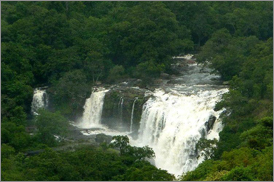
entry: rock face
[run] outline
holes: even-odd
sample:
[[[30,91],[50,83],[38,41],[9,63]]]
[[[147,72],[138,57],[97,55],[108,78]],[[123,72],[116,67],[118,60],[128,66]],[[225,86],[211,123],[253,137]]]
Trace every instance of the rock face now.
[[[212,129],[214,124],[216,120],[216,117],[212,115],[211,115],[208,120],[205,124],[206,126],[207,132]]]
[[[106,93],[104,100],[103,110],[102,114],[101,123],[119,131],[130,131],[131,122],[131,118],[133,122],[132,130],[133,128],[133,133],[139,129],[139,124],[141,117],[143,104],[147,101],[148,97],[145,97],[145,90],[141,89],[137,87],[133,88],[134,87],[124,87],[126,88],[119,87],[121,88],[117,88],[113,89]],[[133,103],[134,105],[134,111],[133,108]],[[134,103],[135,100],[135,105]],[[133,111],[133,116],[132,114]]]
[[[229,85],[229,81],[225,81],[224,80],[223,85]]]
[[[160,76],[165,79],[167,79],[171,76],[169,74],[165,73],[161,73],[161,75]]]
[[[97,134],[95,140],[96,142],[100,144],[100,143],[104,143],[104,142],[108,144],[112,141],[112,136],[110,136],[103,134]]]

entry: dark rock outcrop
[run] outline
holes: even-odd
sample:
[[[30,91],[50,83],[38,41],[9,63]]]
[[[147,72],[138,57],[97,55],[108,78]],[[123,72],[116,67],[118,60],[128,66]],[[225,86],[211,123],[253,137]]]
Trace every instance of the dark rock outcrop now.
[[[207,132],[212,129],[214,124],[216,120],[216,117],[212,115],[211,115],[208,120],[205,124]]]
[[[105,143],[109,144],[112,140],[112,136],[107,135],[103,134],[97,134],[95,140],[96,142],[100,144],[105,142]]]
[[[106,93],[104,100],[103,110],[102,115],[101,122],[106,125],[113,129],[115,129],[119,131],[129,131],[130,129],[131,119],[132,107],[135,99],[137,99],[135,103],[133,119],[133,131],[137,131],[139,128],[139,124],[141,117],[143,104],[147,101],[148,97],[145,97],[145,89],[141,89],[136,87],[121,87],[113,89]]]

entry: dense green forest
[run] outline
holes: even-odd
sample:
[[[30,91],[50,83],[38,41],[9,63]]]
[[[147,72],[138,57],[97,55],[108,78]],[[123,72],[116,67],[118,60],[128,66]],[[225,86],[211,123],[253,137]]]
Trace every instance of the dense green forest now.
[[[172,73],[171,66],[172,56],[193,52],[197,52],[197,63],[208,65],[221,75],[222,79],[229,82],[229,92],[223,96],[223,100],[216,105],[216,110],[226,107],[230,115],[223,115],[224,130],[220,133],[220,141],[216,143],[218,148],[212,148],[211,158],[199,165],[197,169],[182,176],[179,180],[249,180],[273,180],[273,2],[144,2],[84,2],[78,1],[56,2],[1,2],[1,156],[1,180],[128,180],[149,180],[153,181],[174,180],[173,176],[145,161],[145,157],[153,157],[155,153],[149,148],[136,148],[128,145],[128,138],[118,137],[116,145],[112,146],[108,145],[80,147],[74,151],[58,152],[50,149],[63,144],[57,142],[53,135],[67,135],[68,119],[75,117],[75,113],[81,108],[90,91],[91,86],[101,84],[112,84],[128,78],[140,78],[144,87],[163,72]],[[53,109],[49,111],[41,111],[39,116],[31,118],[30,109],[34,88],[47,85],[53,96]],[[34,135],[29,135],[24,128],[31,124],[35,124],[38,130]],[[25,151],[45,149],[41,154],[33,156],[24,156]],[[201,141],[201,147],[209,147],[214,141]]]

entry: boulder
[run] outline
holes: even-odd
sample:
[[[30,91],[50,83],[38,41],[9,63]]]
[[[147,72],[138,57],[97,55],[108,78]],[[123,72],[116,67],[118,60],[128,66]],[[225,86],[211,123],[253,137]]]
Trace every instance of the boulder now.
[[[216,120],[216,117],[212,115],[211,115],[208,120],[205,124],[207,132],[212,129],[214,124]]]
[[[165,79],[169,78],[170,75],[166,73],[161,73],[161,75],[159,75],[163,78],[167,78]]]
[[[163,79],[155,79],[154,82],[154,84],[161,84],[163,81]]]
[[[229,85],[229,81],[225,81],[224,80],[223,85]]]
[[[145,94],[147,90],[138,88],[136,87],[132,88],[124,87],[119,87],[114,89],[113,89],[106,93],[104,100],[104,102],[101,120],[102,124],[106,125],[112,129],[115,129],[119,131],[128,131],[130,130],[131,122],[131,117],[133,105],[134,101],[135,101],[133,117],[133,130],[138,130],[141,118],[143,104],[149,99],[145,96]],[[136,101],[134,99],[138,98]]]
[[[100,81],[96,81],[95,84],[98,85],[102,85],[102,82]]]
[[[110,136],[103,134],[97,134],[95,140],[97,143],[104,143],[104,142],[108,144],[112,141],[112,136]]]
[[[195,64],[196,62],[196,61],[189,59],[191,60],[187,60],[187,63],[190,64]]]

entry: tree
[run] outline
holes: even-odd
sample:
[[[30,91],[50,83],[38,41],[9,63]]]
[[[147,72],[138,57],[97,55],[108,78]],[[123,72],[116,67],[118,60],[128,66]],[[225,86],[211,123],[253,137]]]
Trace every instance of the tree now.
[[[59,80],[54,86],[51,91],[52,96],[53,95],[55,106],[56,108],[61,110],[64,115],[75,117],[77,112],[82,109],[82,107],[85,101],[88,91],[87,79],[86,76],[82,70],[73,70],[75,71],[66,72]]]
[[[129,144],[129,140],[128,136],[115,136],[114,135],[113,140],[110,145],[111,147],[115,148],[119,148],[120,152],[120,155],[129,156],[133,158],[135,162],[136,161],[141,161],[150,158],[155,157],[155,153],[154,152],[151,148],[147,146],[141,147],[130,146]]]
[[[124,76],[125,72],[125,70],[123,66],[121,65],[117,65],[115,66],[111,69],[109,73],[108,80],[110,82],[114,82],[119,80]]]
[[[273,142],[273,137],[272,139],[273,133],[273,117],[265,117],[260,120],[256,122],[259,123],[254,127],[242,133],[240,137],[243,142],[242,146],[248,146],[248,147],[260,150],[270,146]]]
[[[129,147],[129,155],[131,155],[137,160],[135,161],[139,161],[155,157],[155,154],[153,150],[151,150],[153,149],[147,146],[141,147],[136,147],[132,146],[134,147]]]
[[[154,166],[150,165],[146,165],[146,163],[144,162],[136,162],[133,166],[129,168],[123,176],[122,180],[127,181],[150,181],[170,181],[174,180],[174,176],[170,174],[165,170],[158,169]]]
[[[91,74],[89,74],[91,78],[93,83],[94,83],[98,82],[101,77],[105,74],[104,70],[105,70],[104,60],[103,55],[98,52],[94,51],[90,51],[87,55],[86,60],[85,58],[85,63],[86,67],[84,68]]]
[[[254,175],[253,177],[254,173],[253,175],[251,168],[245,167],[237,167],[233,169],[228,173],[226,174],[221,178],[221,180],[228,181],[256,181],[256,179]]]
[[[191,47],[182,43],[183,38],[188,39],[187,34],[190,32],[182,32],[179,26],[175,16],[162,2],[143,2],[145,3],[140,3],[135,6],[128,8],[116,8],[108,15],[117,17],[110,29],[110,34],[111,46],[116,49],[112,49],[111,55],[115,64],[119,64],[125,66],[125,68],[134,67],[138,64],[153,61],[156,65],[160,64],[168,65],[171,57],[185,50],[186,47]],[[127,17],[122,15],[127,14]],[[191,44],[188,40],[186,42]]]
[[[59,112],[53,113],[50,112],[42,109],[41,108],[38,112],[39,115],[35,118],[35,125],[37,126],[38,132],[36,135],[38,139],[41,143],[47,144],[49,146],[54,146],[56,143],[55,136],[64,137],[67,132],[68,123],[67,121]]]
[[[135,73],[135,76],[140,78],[142,79],[142,83],[144,86],[151,83],[153,79],[153,78],[157,78],[160,74],[160,73],[164,71],[166,67],[165,66],[164,64],[158,64],[154,62],[156,61],[150,60],[145,62],[144,62],[137,65]]]
[[[114,136],[112,139],[114,140],[112,141],[110,146],[115,148],[119,148],[120,154],[121,155],[125,155],[129,150],[129,140],[128,136],[122,136],[118,135],[120,136]]]

